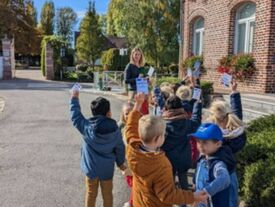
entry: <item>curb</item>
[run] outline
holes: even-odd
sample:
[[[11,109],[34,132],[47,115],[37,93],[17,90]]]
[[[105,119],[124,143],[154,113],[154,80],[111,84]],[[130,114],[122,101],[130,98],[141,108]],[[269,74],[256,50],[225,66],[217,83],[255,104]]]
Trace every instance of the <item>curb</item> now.
[[[3,112],[5,107],[5,102],[4,98],[0,97],[0,112]]]
[[[106,96],[113,96],[121,100],[126,100],[124,101],[128,100],[128,99],[127,95],[123,95],[122,93],[116,93],[109,91],[103,91],[84,89],[81,91],[85,93],[89,93],[96,94]]]

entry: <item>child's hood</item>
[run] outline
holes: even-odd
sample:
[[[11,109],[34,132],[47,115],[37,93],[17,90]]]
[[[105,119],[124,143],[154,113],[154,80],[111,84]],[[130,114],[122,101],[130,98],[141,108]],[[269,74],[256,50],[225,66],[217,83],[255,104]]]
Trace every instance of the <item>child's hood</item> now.
[[[139,141],[134,141],[136,142],[131,142],[127,149],[128,151],[128,162],[131,169],[136,175],[141,176],[145,176],[154,174],[162,169],[162,166],[168,161],[163,151],[155,152],[144,152],[140,150],[141,142]]]
[[[209,157],[209,161],[212,162],[216,160],[218,160],[223,161],[226,165],[229,172],[231,174],[236,168],[237,163],[235,158],[233,154],[231,149],[230,148],[226,146],[223,146],[219,148],[218,151],[217,151]]]
[[[103,116],[97,116],[90,119],[89,119],[91,126],[88,131],[87,134],[89,138],[88,139],[88,144],[95,150],[99,152],[103,152],[110,153],[113,148],[117,143],[121,137],[121,133],[119,129],[118,128],[116,121],[110,118]]]

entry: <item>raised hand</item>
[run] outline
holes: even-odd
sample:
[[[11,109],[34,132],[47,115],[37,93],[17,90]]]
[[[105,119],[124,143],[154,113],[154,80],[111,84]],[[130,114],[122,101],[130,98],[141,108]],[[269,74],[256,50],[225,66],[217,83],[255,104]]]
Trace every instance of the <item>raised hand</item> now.
[[[78,98],[79,96],[79,90],[71,90],[71,96],[74,98]]]
[[[142,105],[145,100],[146,96],[144,93],[139,93],[135,95],[135,101],[134,110],[139,111],[140,111]]]
[[[232,92],[236,92],[237,91],[237,87],[238,85],[236,80],[234,79],[232,79],[231,86]]]

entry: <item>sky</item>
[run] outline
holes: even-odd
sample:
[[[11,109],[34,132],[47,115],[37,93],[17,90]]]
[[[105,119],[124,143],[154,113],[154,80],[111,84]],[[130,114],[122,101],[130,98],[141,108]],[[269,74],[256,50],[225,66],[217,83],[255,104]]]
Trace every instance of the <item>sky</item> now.
[[[57,9],[61,7],[71,7],[77,13],[78,17],[78,22],[76,26],[75,30],[78,30],[79,26],[79,24],[85,13],[88,7],[88,4],[89,0],[51,0],[54,2],[55,8],[56,9]],[[107,12],[109,0],[95,0],[95,4],[97,13],[100,14],[104,14]],[[34,0],[34,4],[38,12],[38,20],[40,19],[40,15],[42,7],[46,0]]]

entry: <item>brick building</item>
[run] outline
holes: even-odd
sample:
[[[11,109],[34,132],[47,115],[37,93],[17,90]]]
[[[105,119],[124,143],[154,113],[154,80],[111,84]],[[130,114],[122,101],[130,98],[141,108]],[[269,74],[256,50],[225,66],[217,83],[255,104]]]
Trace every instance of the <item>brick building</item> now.
[[[257,70],[252,77],[244,82],[239,84],[242,91],[261,93],[275,93],[275,0],[195,0],[185,0],[183,3],[183,23],[182,30],[184,43],[183,44],[183,59],[187,58],[190,54],[200,55],[204,55],[204,65],[207,69],[207,74],[203,75],[203,79],[214,81],[216,87],[220,76],[216,69],[221,58],[230,54],[247,53],[252,53],[256,61],[256,66]]]

